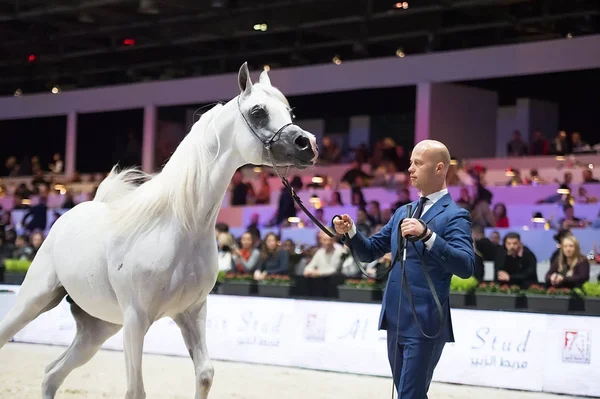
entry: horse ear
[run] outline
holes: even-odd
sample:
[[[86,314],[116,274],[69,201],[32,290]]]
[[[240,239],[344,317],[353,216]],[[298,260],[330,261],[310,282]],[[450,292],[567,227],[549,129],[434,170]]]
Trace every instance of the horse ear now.
[[[247,93],[249,93],[252,87],[252,83],[249,72],[247,62],[244,62],[239,71],[238,78],[239,87],[242,94]]]
[[[263,73],[262,71],[259,78],[259,82],[268,86],[271,86],[271,82],[269,77],[268,74],[267,70],[263,70]]]

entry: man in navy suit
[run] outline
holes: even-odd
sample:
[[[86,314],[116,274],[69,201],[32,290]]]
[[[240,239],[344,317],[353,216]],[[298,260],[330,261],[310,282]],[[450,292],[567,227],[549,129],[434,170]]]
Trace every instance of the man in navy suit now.
[[[402,270],[398,263],[391,272],[385,289],[380,318],[379,329],[387,330],[388,356],[399,399],[426,399],[433,372],[441,356],[445,343],[454,341],[448,297],[452,274],[468,279],[474,272],[475,257],[472,239],[470,214],[453,201],[446,187],[446,177],[450,164],[450,155],[447,147],[438,141],[426,140],[415,145],[408,171],[413,186],[420,190],[420,200],[411,203],[412,215],[407,215],[407,205],[400,207],[389,222],[376,234],[367,239],[357,231],[351,218],[346,214],[333,220],[336,232],[350,236],[349,244],[362,262],[371,262],[389,252],[394,256],[399,251],[397,235],[418,237],[417,241],[407,246],[406,263],[406,278],[414,306],[417,322],[402,279]],[[442,307],[443,324],[435,301],[423,270],[424,266],[428,272]],[[440,328],[442,333],[435,337]]]

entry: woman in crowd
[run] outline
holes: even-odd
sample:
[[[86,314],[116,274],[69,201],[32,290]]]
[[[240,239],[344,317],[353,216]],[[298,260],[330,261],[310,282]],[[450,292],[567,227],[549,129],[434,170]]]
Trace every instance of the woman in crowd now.
[[[494,206],[493,210],[493,214],[495,221],[495,227],[500,228],[508,228],[509,226],[509,220],[507,216],[507,212],[506,207],[503,203],[499,203]]]
[[[265,237],[261,247],[259,265],[258,269],[254,273],[254,280],[263,280],[267,274],[287,274],[288,272],[289,253],[279,248],[278,238],[274,233],[270,232]]]
[[[245,232],[241,237],[240,241],[241,245],[241,248],[234,250],[232,256],[235,272],[240,273],[248,273],[253,271],[257,267],[260,256],[260,251],[256,248],[254,248],[254,240],[251,232]]]
[[[590,270],[590,265],[585,255],[581,253],[579,242],[576,237],[570,234],[566,234],[561,238],[560,245],[560,251],[558,255],[553,261],[545,278],[547,285],[559,288],[574,288],[581,287],[585,282],[589,280]]]

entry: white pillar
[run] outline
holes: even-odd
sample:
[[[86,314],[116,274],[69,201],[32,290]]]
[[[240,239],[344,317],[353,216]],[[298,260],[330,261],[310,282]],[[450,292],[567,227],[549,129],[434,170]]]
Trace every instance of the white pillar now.
[[[156,106],[152,105],[146,105],[144,109],[143,136],[142,143],[142,170],[147,173],[153,173],[155,168],[154,162],[155,156],[156,123]]]
[[[415,119],[415,131],[414,140],[415,144],[423,140],[430,138],[430,123],[431,101],[431,83],[426,82],[417,84]]]
[[[68,178],[72,177],[76,169],[77,136],[77,112],[73,110],[67,114],[66,139],[66,143],[64,159],[64,172],[67,177]]]

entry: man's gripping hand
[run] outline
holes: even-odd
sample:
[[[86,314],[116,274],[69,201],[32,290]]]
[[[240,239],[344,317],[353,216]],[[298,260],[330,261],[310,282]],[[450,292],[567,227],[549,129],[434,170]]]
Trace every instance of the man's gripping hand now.
[[[352,228],[354,224],[350,216],[346,214],[345,214],[340,217],[335,217],[333,220],[334,227],[336,232],[337,233],[342,235],[348,233]]]

